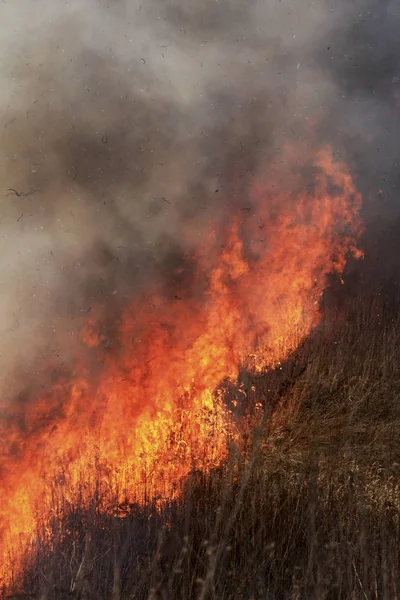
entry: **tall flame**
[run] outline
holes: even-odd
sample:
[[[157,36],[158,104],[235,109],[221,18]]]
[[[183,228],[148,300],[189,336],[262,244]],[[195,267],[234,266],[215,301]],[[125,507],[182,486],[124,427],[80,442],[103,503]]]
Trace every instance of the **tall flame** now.
[[[23,406],[11,407],[0,425],[1,452],[0,459],[0,581],[9,582],[19,574],[23,555],[33,538],[36,527],[61,512],[65,501],[73,502],[84,489],[87,502],[96,490],[106,511],[113,497],[120,502],[142,501],[147,498],[174,498],[179,492],[179,482],[193,469],[209,470],[221,463],[227,453],[227,438],[235,434],[234,425],[217,390],[223,379],[236,380],[240,367],[260,371],[277,364],[289,355],[319,320],[318,302],[331,272],[342,274],[349,253],[359,256],[355,243],[361,230],[359,214],[361,199],[345,166],[334,162],[329,149],[323,149],[316,157],[313,191],[269,193],[267,185],[257,184],[249,195],[253,208],[227,225],[223,243],[211,228],[207,244],[192,259],[196,292],[170,299],[155,289],[147,289],[140,299],[128,305],[120,319],[117,348],[105,352],[97,322],[89,321],[84,332],[85,343],[102,356],[101,373],[91,373],[88,365],[76,364],[74,377],[68,381],[60,378],[44,396]]]

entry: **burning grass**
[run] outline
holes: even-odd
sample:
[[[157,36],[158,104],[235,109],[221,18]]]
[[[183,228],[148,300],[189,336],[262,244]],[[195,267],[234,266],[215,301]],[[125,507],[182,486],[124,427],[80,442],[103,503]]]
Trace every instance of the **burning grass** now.
[[[181,494],[161,506],[154,497],[141,506],[132,503],[123,507],[116,498],[115,512],[102,510],[102,497],[94,496],[89,505],[83,500],[69,504],[54,484],[53,519],[37,528],[35,542],[25,556],[21,597],[56,599],[71,597],[89,600],[168,599],[354,598],[398,598],[400,594],[400,426],[400,368],[399,351],[400,325],[397,308],[393,311],[364,298],[352,305],[353,319],[328,311],[319,329],[312,334],[280,370],[264,375],[243,377],[249,397],[257,399],[252,411],[241,415],[242,448],[233,445],[228,460],[207,474],[196,471],[181,483]]]
[[[195,470],[210,474],[227,461],[231,443],[245,453],[240,436],[244,420],[238,418],[244,403],[253,404],[259,413],[264,403],[273,406],[276,400],[268,387],[262,394],[262,382],[273,367],[279,367],[299,346],[320,320],[319,302],[330,276],[341,277],[349,256],[361,257],[357,245],[362,226],[359,213],[362,201],[345,164],[336,161],[330,148],[323,148],[310,157],[301,153],[296,180],[285,180],[279,192],[273,183],[278,175],[270,168],[249,191],[246,218],[234,211],[217,232],[214,222],[200,245],[182,260],[182,266],[169,273],[165,285],[152,281],[113,315],[113,335],[107,335],[101,319],[91,316],[84,329],[84,341],[89,348],[79,350],[67,377],[56,372],[35,389],[27,389],[27,396],[10,403],[1,418],[0,491],[0,581],[6,585],[19,579],[25,551],[34,542],[37,528],[51,532],[50,522],[75,506],[88,507],[96,497],[96,508],[109,516],[117,503],[123,513],[131,504],[181,502],[181,483]],[[231,407],[224,401],[230,391]]]

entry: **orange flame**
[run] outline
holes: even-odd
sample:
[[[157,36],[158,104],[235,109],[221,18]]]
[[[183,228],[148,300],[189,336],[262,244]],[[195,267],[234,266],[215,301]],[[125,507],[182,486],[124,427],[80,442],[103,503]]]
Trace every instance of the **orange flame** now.
[[[36,527],[63,510],[63,501],[73,502],[84,489],[88,501],[96,488],[105,511],[114,497],[120,502],[143,501],[147,498],[175,498],[179,492],[179,482],[193,469],[209,470],[221,463],[227,453],[227,439],[235,434],[234,425],[217,390],[222,380],[228,378],[234,381],[241,367],[259,371],[280,364],[319,321],[318,302],[331,272],[342,275],[349,253],[360,256],[355,244],[361,229],[359,214],[361,199],[345,166],[334,162],[329,149],[323,149],[316,158],[313,192],[286,190],[271,195],[269,185],[258,184],[250,193],[252,208],[227,226],[222,248],[217,234],[211,230],[208,242],[196,255],[194,280],[199,289],[192,296],[170,299],[153,289],[127,307],[122,315],[117,348],[104,352],[96,321],[88,322],[84,334],[85,343],[96,353],[104,353],[101,372],[93,375],[85,365],[78,365],[73,380],[59,380],[45,396],[23,406],[15,406],[0,424],[0,434],[3,449],[0,458],[0,579],[7,583],[19,574],[23,555],[33,538]]]

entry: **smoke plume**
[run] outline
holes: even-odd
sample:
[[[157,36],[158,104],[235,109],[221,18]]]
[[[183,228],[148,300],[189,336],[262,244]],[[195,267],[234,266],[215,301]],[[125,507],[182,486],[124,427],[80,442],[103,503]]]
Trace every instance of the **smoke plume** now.
[[[397,212],[394,195],[398,181],[397,128],[400,103],[400,55],[396,38],[400,23],[400,13],[394,0],[323,1],[299,0],[146,0],[93,0],[61,2],[20,0],[1,4],[0,174],[2,205],[0,225],[1,254],[0,355],[4,400],[21,388],[30,369],[40,369],[41,356],[63,365],[84,321],[94,306],[105,313],[136,293],[146,281],[161,281],[186,251],[202,242],[206,224],[212,219],[216,228],[229,215],[248,207],[247,188],[260,174],[276,168],[287,178],[295,177],[296,162],[283,153],[284,144],[296,142],[311,154],[320,143],[329,142],[348,164],[365,199],[365,216],[374,224],[371,248]],[[194,230],[189,242],[181,231],[189,222]]]

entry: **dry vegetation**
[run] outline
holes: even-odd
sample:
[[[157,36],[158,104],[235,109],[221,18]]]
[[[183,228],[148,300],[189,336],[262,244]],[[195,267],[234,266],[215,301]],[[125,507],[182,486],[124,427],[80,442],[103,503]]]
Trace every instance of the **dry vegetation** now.
[[[232,449],[231,461],[208,477],[196,472],[183,487],[181,499],[160,509],[150,502],[144,507],[131,506],[124,518],[99,513],[95,498],[91,507],[69,506],[62,518],[55,517],[48,531],[38,531],[38,539],[26,560],[24,580],[17,595],[4,590],[4,596],[53,600],[72,598],[84,600],[195,599],[395,599],[400,597],[400,349],[400,323],[397,306],[383,307],[384,302],[361,300],[341,312],[328,309],[323,324],[281,370],[255,379],[244,376],[250,402],[258,401],[264,406],[254,410],[261,416],[241,416],[245,454]]]

